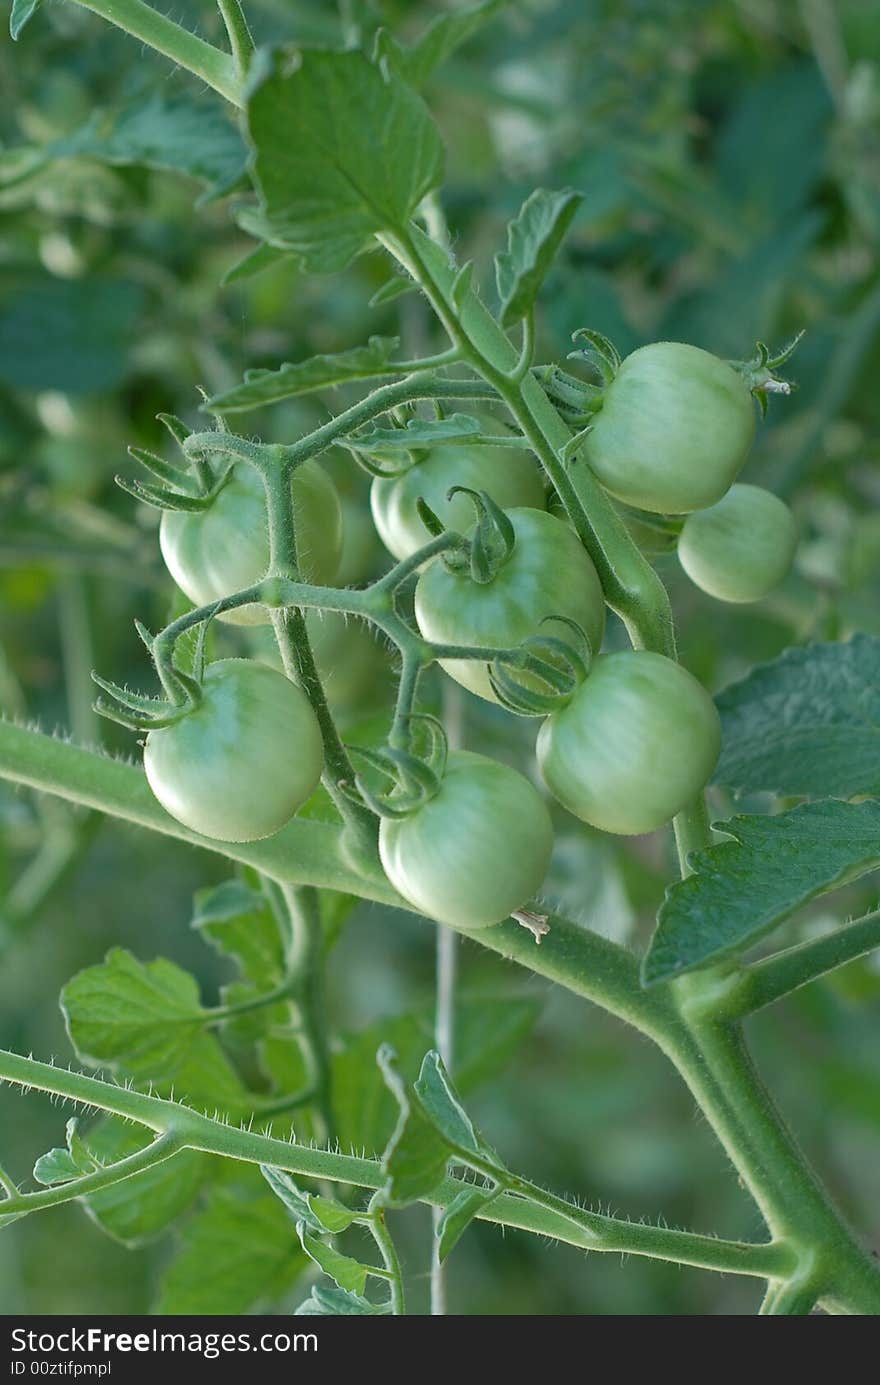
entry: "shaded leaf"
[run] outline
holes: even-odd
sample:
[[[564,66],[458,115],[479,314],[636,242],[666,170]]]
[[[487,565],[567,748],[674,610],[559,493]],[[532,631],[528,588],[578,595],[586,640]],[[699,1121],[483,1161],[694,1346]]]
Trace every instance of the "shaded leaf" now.
[[[414,1089],[423,1110],[437,1131],[452,1148],[475,1153],[482,1152],[484,1147],[452,1087],[444,1065],[438,1053],[432,1050],[425,1057]]]
[[[338,353],[319,355],[300,362],[286,363],[275,369],[253,369],[246,372],[244,382],[211,398],[202,406],[203,410],[227,413],[241,412],[351,381],[401,373],[390,361],[399,346],[398,338],[370,336],[368,344]]]
[[[433,446],[441,443],[477,440],[482,432],[482,426],[475,417],[456,413],[445,418],[429,419],[411,418],[403,428],[389,428],[373,427],[359,434],[345,438],[346,445],[362,453]]]
[[[303,1249],[310,1259],[343,1290],[351,1293],[362,1294],[365,1287],[368,1271],[367,1267],[340,1252],[327,1242],[311,1234],[300,1224],[298,1230]]]
[[[541,286],[582,199],[582,194],[571,189],[558,192],[537,189],[526,200],[516,217],[508,226],[508,250],[498,254],[495,261],[497,286],[501,304],[501,321],[504,326],[510,326],[524,317],[531,310]]]
[[[261,1165],[263,1177],[297,1223],[302,1223],[310,1230],[320,1235],[334,1235],[348,1228],[359,1215],[333,1199],[301,1190],[289,1173]]]
[[[851,804],[833,799],[801,805],[779,816],[739,816],[719,826],[733,837],[689,858],[694,874],[670,887],[659,913],[658,926],[643,966],[643,979],[647,985],[680,974],[746,948],[812,898],[880,866],[880,803]]]
[[[316,1285],[308,1298],[295,1310],[295,1315],[385,1315],[391,1310],[385,1305],[374,1305],[362,1296],[337,1289]]]
[[[441,1263],[445,1260],[479,1212],[498,1195],[500,1188],[496,1187],[489,1188],[473,1185],[462,1189],[445,1209],[441,1218],[437,1229],[438,1241],[438,1257]]]
[[[17,40],[24,28],[41,6],[43,0],[12,0],[12,6],[9,25],[11,38]]]
[[[274,1301],[300,1277],[308,1263],[291,1222],[280,1212],[278,1200],[268,1192],[250,1196],[247,1188],[219,1186],[212,1189],[209,1199],[184,1228],[178,1252],[163,1275],[156,1313],[178,1315],[201,1314],[216,1315],[245,1313],[256,1305]]]
[[[254,154],[253,169],[272,243],[295,251],[312,273],[340,270],[369,246],[378,232],[404,229],[423,198],[442,178],[442,148],[433,122],[420,98],[394,72],[383,71],[358,51],[262,49],[254,61],[247,99],[247,123]]]
[[[723,722],[723,747],[714,780],[741,792],[766,791],[789,795],[850,797],[880,793],[880,638],[859,634],[847,643],[814,644],[787,650],[774,662],[755,668],[741,681],[722,691],[715,700]]]
[[[418,1103],[411,1098],[409,1086],[398,1073],[396,1056],[388,1045],[383,1045],[378,1054],[377,1060],[384,1079],[395,1099],[399,1109],[398,1123],[383,1156],[383,1170],[387,1178],[387,1192],[391,1204],[403,1205],[430,1195],[444,1177],[452,1150],[429,1121]]]
[[[79,972],[62,990],[61,1003],[72,1043],[82,1060],[121,1070],[138,1082],[166,1091],[173,1088],[177,1099],[235,1108],[247,1104],[248,1096],[215,1037],[204,1031],[205,1018],[195,978],[162,957],[145,964],[121,948],[109,951],[103,963]]]

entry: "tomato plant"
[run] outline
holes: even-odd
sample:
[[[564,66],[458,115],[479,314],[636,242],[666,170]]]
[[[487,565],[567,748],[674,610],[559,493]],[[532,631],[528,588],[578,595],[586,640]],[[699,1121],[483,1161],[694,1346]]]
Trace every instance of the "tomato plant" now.
[[[242,842],[267,837],[282,827],[311,794],[320,779],[323,759],[320,729],[311,705],[302,690],[281,674],[249,660],[225,659],[208,666],[197,702],[169,725],[149,731],[144,748],[144,767],[149,785],[164,809],[190,830],[219,841]]]
[[[375,477],[371,490],[372,515],[378,532],[389,552],[398,559],[404,559],[423,546],[429,535],[418,513],[418,502],[423,499],[450,529],[468,529],[472,523],[473,513],[465,495],[448,495],[454,486],[486,491],[503,508],[518,506],[544,508],[544,490],[539,473],[528,453],[494,446],[462,446],[436,446],[400,475]]]
[[[763,598],[787,576],[793,561],[797,543],[797,528],[793,515],[784,502],[772,493],[757,486],[736,484],[718,503],[687,518],[679,538],[677,550],[683,568],[694,583],[704,591],[722,601],[749,602]]]
[[[607,386],[584,448],[589,465],[609,492],[630,505],[650,512],[686,513],[706,508],[720,500],[744,466],[754,437],[755,410],[746,381],[731,365],[692,345],[674,342],[655,342],[627,356]]]
[[[547,718],[540,730],[536,752],[543,777],[554,796],[577,817],[605,831],[630,835],[655,831],[696,799],[708,782],[720,753],[721,732],[717,710],[705,690],[686,670],[663,655],[645,651],[600,655],[569,703]]]
[[[449,567],[439,557],[421,574],[415,595],[415,611],[421,633],[434,643],[500,649],[512,648],[541,633],[543,623],[560,616],[581,626],[593,650],[601,645],[605,619],[604,597],[594,566],[572,531],[563,521],[543,511],[515,508],[507,512],[513,531],[511,551],[489,581],[477,582],[468,567]],[[447,673],[466,688],[491,701],[497,700],[490,681],[489,665],[470,659],[444,659],[440,663]]]
[[[258,582],[266,573],[269,565],[269,536],[264,487],[258,472],[239,462],[204,511],[164,510],[160,526],[160,547],[168,570],[183,593],[197,605],[206,605]],[[305,580],[323,584],[332,582],[337,574],[342,548],[342,516],[339,500],[331,480],[315,462],[306,462],[292,474],[291,489],[298,536],[297,562]],[[269,621],[262,606],[251,604],[220,615],[233,623],[258,624]]]
[[[318,1317],[322,1348],[338,1317],[472,1316],[875,1315],[880,1309],[876,1197],[877,1077],[868,1060],[877,1024],[880,579],[874,380],[879,312],[875,33],[860,4],[759,7],[536,5],[223,0],[172,15],[139,0],[11,0],[0,176],[7,240],[0,306],[0,1300],[10,1316]]]
[[[407,815],[382,819],[379,842],[381,861],[390,881],[418,911],[438,921],[477,931],[499,923],[525,904],[540,890],[550,862],[553,834],[548,810],[535,788],[519,772],[484,756],[462,751],[451,753],[436,792]]]

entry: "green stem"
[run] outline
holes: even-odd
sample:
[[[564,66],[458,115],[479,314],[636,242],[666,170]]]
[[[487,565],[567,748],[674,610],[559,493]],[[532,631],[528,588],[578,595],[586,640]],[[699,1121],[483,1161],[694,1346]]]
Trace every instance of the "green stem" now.
[[[332,1067],[327,1030],[323,935],[318,892],[309,887],[282,886],[282,891],[291,927],[291,946],[288,962],[291,972],[299,978],[299,1000],[301,1019],[300,1041],[306,1066],[307,1079],[320,1120],[320,1129],[315,1131],[315,1139],[324,1144],[336,1138],[332,1096]]]
[[[139,0],[74,0],[170,59],[177,65],[191,72],[237,107],[242,105],[241,92],[234,59]]]
[[[177,1104],[0,1050],[0,1080],[42,1091],[130,1119],[167,1138],[169,1154],[183,1147],[255,1164],[263,1164],[307,1178],[324,1179],[374,1190],[383,1189],[386,1177],[379,1162],[290,1143],[223,1124]],[[792,1274],[792,1256],[786,1245],[730,1242],[686,1232],[620,1221],[553,1200],[563,1211],[549,1204],[549,1196],[536,1189],[541,1201],[513,1193],[502,1193],[478,1213],[482,1220],[531,1232],[588,1250],[635,1254],[699,1265],[704,1268],[762,1278],[784,1278]],[[51,1190],[46,1194],[14,1194],[0,1203],[3,1215],[20,1215],[46,1205],[57,1205],[97,1189],[80,1181]],[[460,1179],[448,1176],[426,1200],[438,1206],[448,1206],[466,1184]],[[102,1187],[117,1181],[110,1169],[101,1171]],[[135,1159],[157,1149],[155,1143]]]
[[[754,964],[742,971],[728,994],[720,1001],[719,1016],[729,1020],[753,1013],[835,969],[870,953],[880,946],[880,909],[862,918],[823,936],[789,948]]]
[[[380,1189],[369,1202],[370,1229],[388,1274],[391,1311],[393,1315],[405,1315],[406,1311],[404,1286],[401,1265],[393,1239],[388,1230],[386,1219],[386,1205],[384,1193]]]
[[[161,1135],[144,1149],[95,1172],[58,1186],[34,1193],[17,1193],[0,1203],[0,1218],[10,1215],[18,1216],[55,1206],[99,1192],[124,1180],[166,1161],[184,1148],[175,1133],[166,1133]]]
[[[243,83],[254,49],[254,43],[242,8],[238,0],[216,0],[227,33],[239,83]]]

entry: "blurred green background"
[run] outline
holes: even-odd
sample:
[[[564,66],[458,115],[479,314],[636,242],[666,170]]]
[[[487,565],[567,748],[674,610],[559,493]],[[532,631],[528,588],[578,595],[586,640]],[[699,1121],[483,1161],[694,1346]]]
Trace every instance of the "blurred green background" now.
[[[600,328],[625,352],[647,340],[671,336],[735,358],[808,329],[789,371],[800,387],[790,400],[773,402],[745,478],[775,487],[794,507],[803,533],[796,574],[758,607],[720,607],[688,586],[671,556],[658,559],[680,618],[683,659],[714,689],[792,643],[880,629],[880,392],[880,10],[872,0],[517,0],[432,79],[427,95],[449,148],[445,209],[460,258],[475,257],[486,289],[506,220],[534,185],[581,188],[586,200],[541,300],[539,358],[563,360],[576,327]],[[221,283],[250,245],[236,225],[242,146],[218,99],[71,3],[43,7],[17,43],[0,37],[0,705],[4,713],[132,754],[131,737],[93,718],[88,669],[146,688],[150,673],[131,620],[163,625],[176,601],[158,558],[155,515],[113,486],[114,473],[134,474],[126,446],[162,446],[159,410],[197,419],[198,386],[215,393],[252,367],[358,344],[373,332],[402,335],[408,355],[441,343],[417,299],[366,307],[389,271],[378,254],[329,279],[303,279],[285,262],[257,277]],[[487,1058],[468,1104],[513,1168],[589,1205],[732,1236],[759,1235],[759,1220],[674,1075],[657,1053],[616,1022],[468,945],[460,956],[468,1054]],[[165,955],[198,975],[209,1004],[228,973],[190,928],[193,891],[228,877],[223,861],[4,787],[0,793],[0,1046],[72,1059],[56,997],[70,977],[118,944],[145,960]],[[880,1071],[875,1060],[880,970],[860,962],[749,1024],[759,1062],[797,1131],[853,1222],[880,1236]],[[151,1308],[286,1312],[305,1295],[281,1273],[271,1291],[242,1303],[198,1246],[199,1208],[173,1233],[135,1250],[114,1243],[74,1206],[14,1224],[0,1235],[0,1312],[142,1314]],[[449,1263],[450,1310],[495,1315],[752,1313],[760,1286],[642,1261],[592,1256],[484,1226],[472,1229]],[[434,930],[416,919],[361,905],[328,956],[331,1016],[342,1066],[359,1031],[365,1060],[412,1015],[430,1046]],[[646,938],[673,864],[666,839],[603,839],[560,815],[554,889],[574,918],[635,946]],[[248,0],[258,38],[327,42],[385,22],[404,39],[444,8],[426,3],[325,3]],[[61,1140],[65,1112],[40,1098],[0,1090],[0,1153],[23,1182],[37,1155]],[[524,763],[535,728],[463,695],[448,707],[468,741]],[[352,582],[382,568],[362,480],[337,456],[329,461],[345,494]],[[362,721],[382,684],[365,658],[327,650],[331,689],[346,726]],[[396,1217],[415,1312],[427,1308],[429,1215],[422,1208]],[[245,431],[284,440],[325,415],[329,400],[245,419]],[[173,12],[219,42],[219,22],[206,0],[178,0]],[[837,918],[877,903],[871,879],[822,905]],[[801,937],[823,917],[817,908],[787,930]],[[512,1020],[504,1043],[495,1035],[499,999]],[[235,1244],[213,1249],[218,1260],[247,1253]]]

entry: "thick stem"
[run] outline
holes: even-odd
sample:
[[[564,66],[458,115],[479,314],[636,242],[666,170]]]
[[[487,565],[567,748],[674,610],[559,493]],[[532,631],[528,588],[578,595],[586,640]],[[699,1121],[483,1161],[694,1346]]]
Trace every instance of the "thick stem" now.
[[[244,12],[238,0],[217,0],[218,7],[225,26],[235,67],[236,73],[240,83],[244,80],[254,48],[254,42],[250,32]]]
[[[288,963],[291,973],[298,978],[299,1009],[301,1018],[300,1041],[311,1091],[319,1122],[314,1137],[321,1143],[330,1143],[335,1137],[332,1092],[332,1070],[327,1030],[323,936],[318,893],[313,888],[284,886],[282,892],[291,928],[291,942]]]
[[[200,78],[235,106],[243,104],[234,58],[201,39],[140,0],[75,0],[80,4],[132,35]]]
[[[718,1015],[728,1019],[741,1017],[761,1009],[786,995],[835,969],[870,953],[880,946],[880,909],[841,928],[773,955],[743,970],[735,980],[727,995],[720,999]]]

